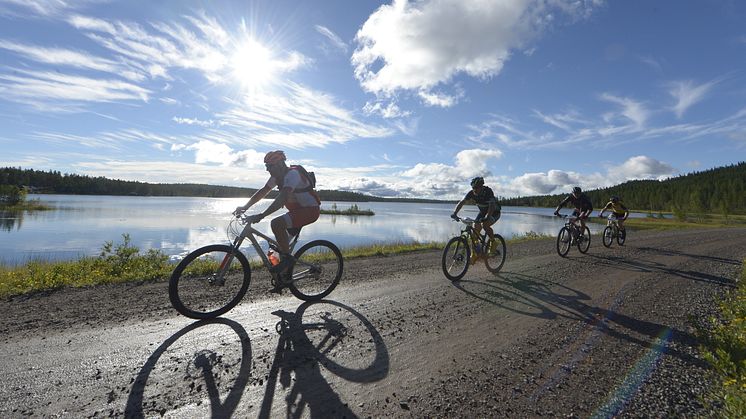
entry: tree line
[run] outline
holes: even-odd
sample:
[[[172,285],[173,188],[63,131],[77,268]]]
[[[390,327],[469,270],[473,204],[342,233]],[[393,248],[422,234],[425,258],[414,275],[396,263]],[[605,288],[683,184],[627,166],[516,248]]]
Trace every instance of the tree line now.
[[[45,193],[87,195],[122,195],[145,196],[174,196],[219,197],[249,197],[258,189],[250,188],[184,183],[158,184],[134,181],[128,181],[74,174],[64,174],[58,171],[44,171],[38,170],[6,167],[0,169],[0,185],[6,185],[8,190],[16,190],[20,188],[32,193]],[[318,191],[322,201],[367,202],[443,202],[438,200],[428,199],[382,198],[355,192],[327,190]],[[267,196],[273,198],[277,192],[273,191]]]
[[[648,211],[706,213],[733,214],[746,214],[746,161],[740,163],[689,174],[661,181],[653,180],[634,180],[606,188],[584,191],[592,201],[595,208],[601,209],[612,195],[619,196],[628,208]],[[544,207],[554,207],[571,192],[561,194],[521,197],[499,200],[503,205]]]

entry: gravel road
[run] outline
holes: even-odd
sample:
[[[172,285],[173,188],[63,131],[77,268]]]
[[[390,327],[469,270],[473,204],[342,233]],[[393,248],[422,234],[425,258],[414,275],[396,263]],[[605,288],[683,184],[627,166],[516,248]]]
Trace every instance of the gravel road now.
[[[169,304],[166,281],[62,290],[8,299],[1,301],[0,417],[319,417],[679,417],[710,416],[698,398],[710,385],[709,371],[698,355],[693,326],[714,313],[716,299],[733,286],[746,256],[746,229],[630,232],[626,245],[605,249],[595,235],[588,255],[572,249],[566,259],[556,255],[553,240],[538,240],[508,245],[508,259],[500,275],[491,275],[483,266],[474,265],[460,282],[450,283],[440,271],[440,253],[436,251],[346,261],[344,280],[325,302],[305,304],[286,293],[280,296],[268,293],[268,276],[256,271],[246,300],[219,320],[198,323],[178,315]]]

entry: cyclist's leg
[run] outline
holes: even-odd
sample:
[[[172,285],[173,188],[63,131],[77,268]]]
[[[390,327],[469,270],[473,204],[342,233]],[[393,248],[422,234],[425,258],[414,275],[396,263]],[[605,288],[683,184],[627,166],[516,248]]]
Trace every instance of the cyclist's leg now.
[[[494,230],[490,227],[497,221],[497,217],[488,217],[486,218],[485,218],[482,224],[485,231],[490,241],[490,242],[494,241]]]
[[[622,216],[615,215],[617,220],[618,226],[620,230],[624,230],[624,218],[623,214]]]
[[[292,227],[292,222],[288,212],[287,213],[275,218],[271,222],[271,228],[274,234],[278,244],[279,249],[282,254],[287,254],[289,251],[289,240],[288,236],[287,229],[288,228]]]

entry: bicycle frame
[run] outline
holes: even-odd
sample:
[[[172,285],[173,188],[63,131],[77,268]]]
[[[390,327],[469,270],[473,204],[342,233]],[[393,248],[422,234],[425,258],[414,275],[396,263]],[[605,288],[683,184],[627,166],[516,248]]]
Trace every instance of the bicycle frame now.
[[[240,247],[245,239],[249,239],[253,247],[259,256],[264,266],[269,270],[272,265],[256,237],[257,235],[266,241],[271,249],[279,252],[279,245],[276,240],[256,229],[248,221],[248,217],[244,216],[239,216],[234,220],[245,224],[240,234],[238,234],[231,245],[236,252],[241,252]],[[226,271],[233,259],[233,254],[226,254],[219,268],[219,275],[215,280],[221,285]],[[299,237],[299,233],[294,235],[289,244],[289,253],[292,253]],[[295,280],[301,275],[306,273],[304,272],[293,274],[293,280]],[[274,280],[278,274],[270,272]]]
[[[612,214],[610,214],[607,218],[607,226],[611,226],[613,230],[613,234],[615,238],[618,234],[619,232],[619,228],[618,219]]]

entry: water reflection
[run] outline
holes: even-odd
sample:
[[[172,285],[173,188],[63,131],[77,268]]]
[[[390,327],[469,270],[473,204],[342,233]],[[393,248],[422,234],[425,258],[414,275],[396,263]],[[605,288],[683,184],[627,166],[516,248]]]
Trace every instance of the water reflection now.
[[[10,232],[14,229],[18,230],[22,227],[23,220],[24,210],[14,210],[0,209],[0,229]]]
[[[8,233],[0,235],[0,263],[9,264],[22,263],[30,259],[69,259],[87,255],[96,255],[105,241],[119,242],[123,233],[129,233],[133,244],[143,250],[158,249],[169,255],[179,255],[208,244],[229,242],[226,232],[233,208],[246,202],[245,198],[133,197],[46,195],[33,196],[55,209],[31,214],[0,212],[0,226]],[[459,233],[461,224],[450,220],[453,204],[389,203],[357,203],[360,209],[374,211],[374,216],[321,215],[317,222],[304,228],[300,242],[320,238],[332,241],[341,248],[393,242],[442,242]],[[564,221],[551,215],[553,208],[504,207],[501,218],[494,229],[506,238],[531,232],[556,236]],[[348,208],[352,203],[323,202],[321,207],[328,210],[335,204],[342,209]],[[474,217],[477,213],[475,207],[464,207],[459,215]],[[259,230],[269,232],[270,216],[256,226]],[[272,201],[263,200],[251,212],[262,211]],[[597,233],[603,224],[590,224],[591,231]]]

